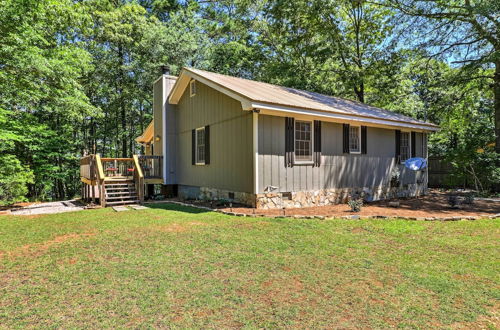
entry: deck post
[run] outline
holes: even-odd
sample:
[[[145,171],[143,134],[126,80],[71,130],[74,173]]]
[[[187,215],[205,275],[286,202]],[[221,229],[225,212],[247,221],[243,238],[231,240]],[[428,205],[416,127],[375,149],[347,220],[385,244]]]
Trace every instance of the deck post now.
[[[91,185],[90,187],[92,191],[91,194],[92,198],[92,202],[94,205],[96,201],[95,190],[95,185]]]
[[[102,207],[105,207],[106,205],[105,197],[105,193],[104,180],[102,180],[100,186],[100,203]]]

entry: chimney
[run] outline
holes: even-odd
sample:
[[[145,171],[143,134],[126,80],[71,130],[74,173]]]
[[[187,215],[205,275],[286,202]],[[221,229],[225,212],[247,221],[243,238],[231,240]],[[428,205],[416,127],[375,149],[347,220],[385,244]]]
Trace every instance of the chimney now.
[[[161,71],[163,75],[170,75],[169,66],[165,65],[162,65],[161,67]]]

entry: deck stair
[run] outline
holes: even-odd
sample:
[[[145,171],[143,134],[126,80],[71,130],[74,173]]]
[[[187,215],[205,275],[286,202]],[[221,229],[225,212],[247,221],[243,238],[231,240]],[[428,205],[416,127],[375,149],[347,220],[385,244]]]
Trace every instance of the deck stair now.
[[[115,180],[111,181],[104,181],[105,200],[105,204],[111,206],[132,204],[136,204],[140,203],[135,184],[133,180],[126,180],[118,181]]]
[[[101,207],[112,206],[118,206],[139,204],[144,201],[144,192],[146,183],[144,177],[143,168],[148,170],[147,171],[149,183],[157,182],[159,173],[159,168],[162,168],[162,159],[155,156],[144,156],[134,155],[130,158],[108,158],[102,157],[98,154],[86,155],[80,159],[80,175],[82,183],[82,200],[94,204],[98,200]]]

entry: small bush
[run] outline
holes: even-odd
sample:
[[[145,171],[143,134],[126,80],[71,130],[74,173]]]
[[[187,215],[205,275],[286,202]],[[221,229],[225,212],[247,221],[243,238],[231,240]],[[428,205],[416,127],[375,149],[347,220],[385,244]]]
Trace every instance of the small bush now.
[[[363,205],[363,200],[361,199],[350,199],[348,202],[349,207],[350,207],[352,212],[359,212],[361,209]]]
[[[25,201],[26,199],[25,195],[28,193],[28,189],[27,185],[34,182],[34,178],[33,174],[28,167],[23,165],[14,155],[2,155],[0,151],[0,205],[8,205],[16,202]]]
[[[399,187],[400,183],[400,177],[401,173],[398,167],[397,166],[392,169],[391,174],[390,186],[393,187]]]
[[[450,195],[447,200],[449,205],[453,208],[459,205],[460,204],[460,200],[459,200],[458,196],[454,195]]]
[[[466,195],[464,201],[465,204],[471,205],[473,204],[475,199],[475,195],[472,193],[470,193]]]

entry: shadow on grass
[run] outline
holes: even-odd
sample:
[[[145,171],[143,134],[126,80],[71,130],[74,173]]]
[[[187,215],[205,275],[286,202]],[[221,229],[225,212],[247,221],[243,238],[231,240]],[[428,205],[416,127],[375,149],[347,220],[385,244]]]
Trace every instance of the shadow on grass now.
[[[159,209],[175,211],[189,213],[194,214],[198,214],[210,212],[210,211],[202,209],[186,206],[184,206],[167,202],[163,203],[146,204],[147,207],[153,209]]]

